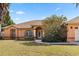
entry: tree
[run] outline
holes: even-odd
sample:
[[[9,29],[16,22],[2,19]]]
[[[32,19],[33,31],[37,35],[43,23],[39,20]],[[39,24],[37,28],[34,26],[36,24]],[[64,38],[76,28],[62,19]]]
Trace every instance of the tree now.
[[[68,19],[62,15],[63,16],[59,16],[53,15],[49,17],[47,17],[47,18],[43,20],[43,28],[45,32],[45,36],[43,41],[47,41],[51,42],[55,41],[53,42],[62,41],[66,41],[67,33],[67,31],[65,21]]]
[[[9,15],[9,11],[7,11],[6,15],[4,17],[4,22],[3,26],[7,26],[10,25],[15,24],[13,21],[13,19],[12,21]]]
[[[9,15],[9,11],[8,8],[9,10],[9,5],[11,4],[8,3],[0,3],[0,37],[1,39],[1,34],[2,26],[6,26],[9,25],[13,24],[13,22],[10,17]],[[10,23],[11,24],[9,24],[9,23]]]
[[[7,11],[8,7],[9,4],[7,3],[0,3],[0,39],[1,37],[1,32],[2,26],[4,23],[4,17]]]
[[[5,14],[3,17],[4,21],[3,20],[4,24],[1,26],[6,26],[14,24],[13,20],[11,20],[11,18],[9,14],[9,9],[8,11],[9,7],[10,4],[8,4],[7,3],[6,8],[7,6]]]

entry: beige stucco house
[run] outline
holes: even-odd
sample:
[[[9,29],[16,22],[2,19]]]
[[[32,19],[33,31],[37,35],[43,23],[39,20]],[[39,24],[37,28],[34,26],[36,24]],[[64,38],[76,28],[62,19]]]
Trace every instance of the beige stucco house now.
[[[68,42],[72,42],[79,41],[79,16],[77,17],[76,17],[67,22],[68,23],[67,26],[67,40]]]
[[[42,38],[43,36],[44,38],[44,31],[42,27],[43,23],[42,25],[42,20],[33,20],[31,21],[30,21],[18,24],[12,25],[5,27],[4,26],[3,37],[6,38],[19,38],[32,37],[38,39]],[[72,42],[79,41],[79,16],[77,17],[76,17],[67,22],[67,40],[68,42]]]
[[[19,38],[32,37],[39,39],[43,37],[44,35],[44,31],[42,27],[42,21],[40,20],[33,20],[31,21],[30,21],[18,24],[14,25],[11,25],[4,28],[3,35],[4,38]]]

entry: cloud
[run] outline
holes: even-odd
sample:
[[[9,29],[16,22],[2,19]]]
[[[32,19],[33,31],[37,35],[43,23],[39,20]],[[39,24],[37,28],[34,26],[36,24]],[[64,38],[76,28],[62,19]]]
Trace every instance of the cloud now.
[[[15,13],[21,15],[25,13],[26,12],[20,11],[18,11]]]
[[[58,11],[62,8],[56,8],[55,11]]]
[[[20,20],[20,18],[15,18],[15,20]]]

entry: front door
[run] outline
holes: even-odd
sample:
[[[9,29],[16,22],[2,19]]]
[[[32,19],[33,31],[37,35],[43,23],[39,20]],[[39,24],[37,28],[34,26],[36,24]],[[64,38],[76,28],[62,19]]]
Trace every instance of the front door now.
[[[36,37],[39,38],[37,39],[42,38],[42,30],[37,30],[36,35]]]
[[[11,35],[10,33],[12,39],[15,39],[16,37],[16,30],[15,29],[11,29],[10,31]]]

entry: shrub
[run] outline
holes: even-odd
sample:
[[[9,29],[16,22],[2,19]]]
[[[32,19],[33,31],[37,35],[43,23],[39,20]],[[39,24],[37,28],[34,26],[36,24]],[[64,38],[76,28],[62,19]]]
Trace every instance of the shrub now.
[[[67,35],[67,30],[66,23],[65,23],[67,19],[66,17],[53,15],[54,16],[48,17],[44,20],[43,21],[43,27],[45,34],[45,36],[42,41],[45,42],[43,41],[48,42],[65,42],[67,38],[66,39]]]
[[[45,42],[66,42],[67,37],[66,39],[66,37],[62,37],[58,34],[53,34],[55,35],[49,35],[43,38],[42,41]]]
[[[23,39],[29,41],[31,41],[35,39],[32,37],[27,37]]]

